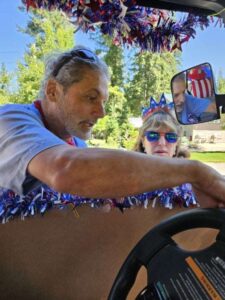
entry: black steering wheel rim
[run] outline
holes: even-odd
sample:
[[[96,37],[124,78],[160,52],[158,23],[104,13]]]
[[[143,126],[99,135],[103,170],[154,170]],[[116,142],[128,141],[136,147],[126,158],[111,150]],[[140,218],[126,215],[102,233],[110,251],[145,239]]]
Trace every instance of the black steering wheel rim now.
[[[147,264],[152,257],[161,249],[170,244],[175,244],[172,238],[172,236],[183,231],[196,228],[211,228],[221,230],[217,236],[217,240],[221,240],[225,241],[225,209],[202,209],[198,208],[177,214],[165,220],[151,230],[139,241],[130,253],[123,264],[115,280],[109,295],[109,300],[126,299],[127,296],[135,281],[138,272],[142,266]]]

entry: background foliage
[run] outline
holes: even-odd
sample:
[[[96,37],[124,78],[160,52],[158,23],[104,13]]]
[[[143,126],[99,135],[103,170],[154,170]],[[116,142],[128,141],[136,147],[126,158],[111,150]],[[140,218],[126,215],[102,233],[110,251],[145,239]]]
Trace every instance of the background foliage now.
[[[138,130],[129,122],[130,117],[140,117],[141,109],[142,106],[147,106],[149,97],[153,95],[157,100],[162,92],[166,92],[170,93],[170,79],[177,71],[179,66],[180,58],[179,53],[152,54],[154,53],[139,53],[137,49],[130,51],[117,46],[113,45],[109,37],[96,32],[91,36],[96,41],[97,47],[96,52],[104,59],[110,68],[111,78],[110,94],[106,109],[107,116],[100,120],[93,130],[93,138],[90,142],[91,145],[97,145],[132,149],[137,135]],[[9,103],[30,103],[38,97],[38,93],[44,70],[44,60],[51,52],[62,51],[72,48],[75,44],[74,39],[74,27],[66,17],[65,15],[58,11],[49,12],[40,10],[34,10],[30,15],[30,19],[25,28],[19,28],[20,32],[28,35],[32,38],[32,42],[27,47],[22,60],[18,62],[16,71],[11,75],[3,64],[0,68],[0,104]]]

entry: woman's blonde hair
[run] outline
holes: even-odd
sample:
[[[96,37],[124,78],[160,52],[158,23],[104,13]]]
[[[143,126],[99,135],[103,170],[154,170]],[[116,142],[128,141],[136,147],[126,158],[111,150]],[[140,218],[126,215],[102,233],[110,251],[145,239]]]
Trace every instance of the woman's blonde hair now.
[[[144,119],[143,124],[139,130],[139,134],[133,150],[137,152],[141,152],[144,153],[145,151],[142,141],[145,133],[148,130],[157,131],[160,129],[168,129],[177,134],[179,137],[174,157],[175,156],[176,158],[179,148],[181,132],[182,134],[182,128],[175,118],[172,114],[171,112],[167,112],[163,110],[160,110],[148,116]]]

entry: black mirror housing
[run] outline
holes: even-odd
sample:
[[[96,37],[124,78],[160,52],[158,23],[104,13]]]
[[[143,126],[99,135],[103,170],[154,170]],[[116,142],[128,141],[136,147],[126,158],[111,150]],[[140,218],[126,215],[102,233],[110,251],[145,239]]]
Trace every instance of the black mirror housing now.
[[[174,104],[175,111],[178,122],[184,125],[195,124],[207,122],[215,120],[220,118],[219,110],[219,106],[216,100],[217,96],[215,92],[215,87],[212,69],[210,63],[204,63],[183,71],[177,74],[172,78],[171,83],[171,88],[172,96]]]

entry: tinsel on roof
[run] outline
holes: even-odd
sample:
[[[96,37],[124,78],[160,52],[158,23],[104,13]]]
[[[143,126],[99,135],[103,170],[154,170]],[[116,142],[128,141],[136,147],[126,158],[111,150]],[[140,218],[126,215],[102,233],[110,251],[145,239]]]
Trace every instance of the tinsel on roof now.
[[[153,52],[173,51],[175,49],[181,49],[181,45],[186,42],[191,38],[195,38],[197,26],[204,30],[211,22],[218,22],[219,18],[203,16],[197,16],[191,13],[184,15],[180,20],[176,19],[176,14],[173,12],[147,7],[136,6],[136,0],[63,0],[59,1],[55,0],[22,0],[28,11],[32,8],[39,8],[51,11],[55,9],[63,11],[71,20],[75,24],[76,28],[80,28],[85,32],[94,31],[97,25],[103,34],[107,34],[111,36],[115,45],[119,45],[137,47],[143,51],[147,50]]]

